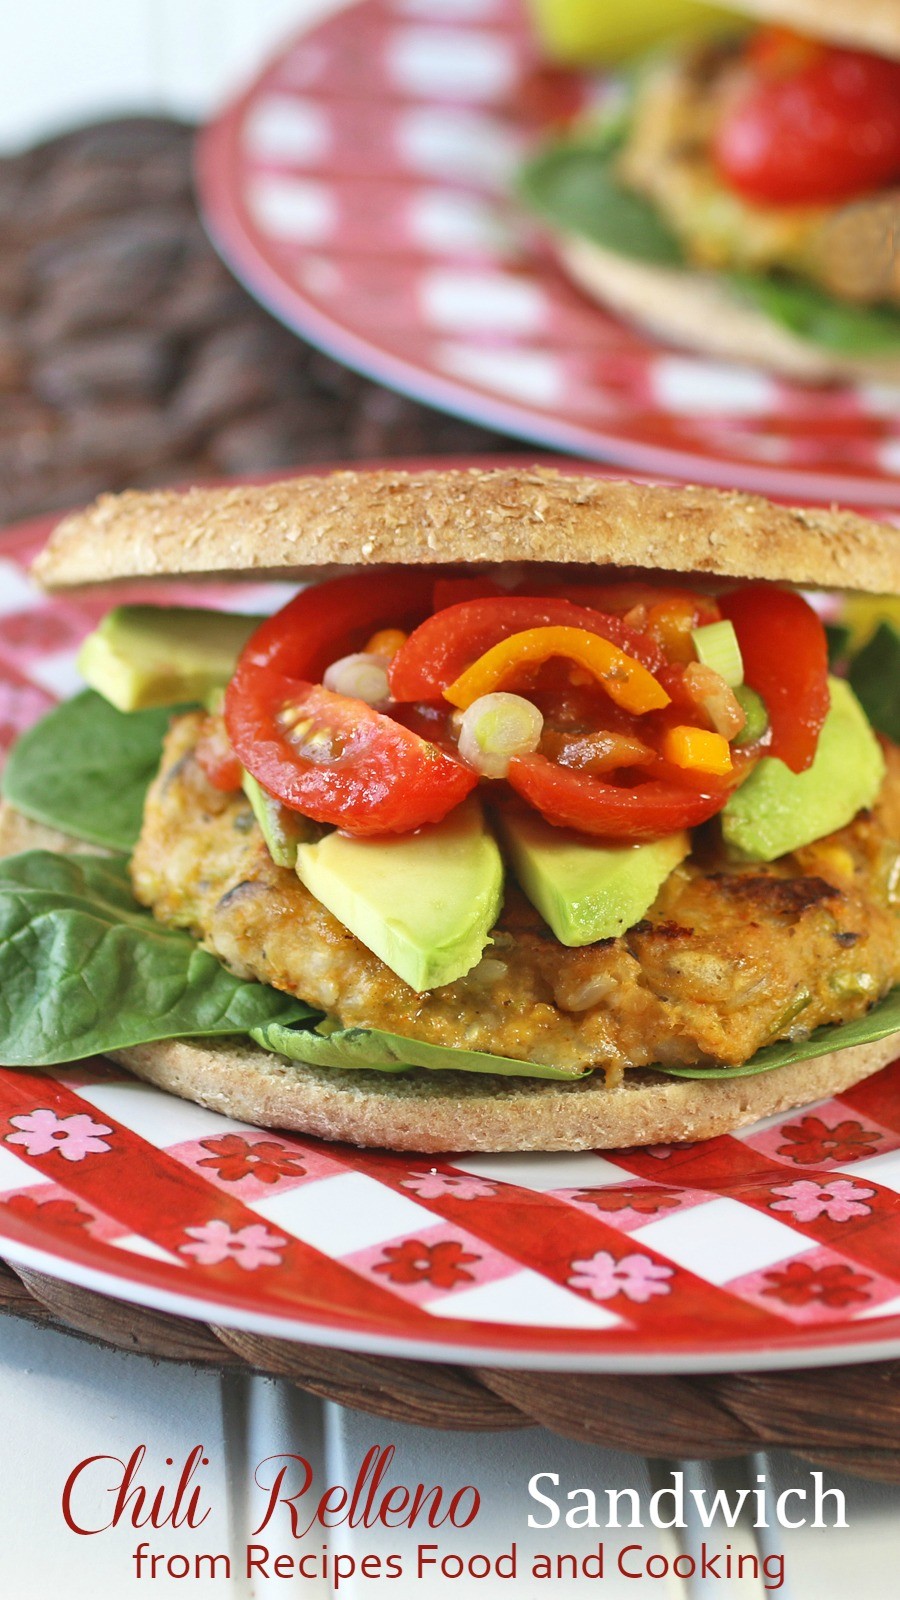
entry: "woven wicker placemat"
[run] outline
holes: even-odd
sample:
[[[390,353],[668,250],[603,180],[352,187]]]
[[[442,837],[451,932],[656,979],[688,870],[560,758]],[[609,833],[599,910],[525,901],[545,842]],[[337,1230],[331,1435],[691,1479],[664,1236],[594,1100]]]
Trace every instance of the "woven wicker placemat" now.
[[[131,119],[85,127],[0,164],[0,523],[81,502],[109,489],[362,458],[479,453],[509,446],[511,441],[393,393],[337,364],[287,331],[255,303],[220,263],[197,217],[191,178],[192,130],[161,119]]]
[[[80,1334],[105,1345],[156,1358],[279,1377],[310,1393],[386,1420],[446,1430],[505,1430],[536,1424],[580,1442],[657,1457],[706,1459],[785,1447],[821,1466],[900,1483],[900,1361],[831,1369],[683,1377],[598,1375],[464,1367],[365,1355],[267,1337],[138,1308],[25,1269],[0,1263],[0,1310]]]
[[[512,442],[399,396],[343,368],[278,326],[231,278],[213,252],[198,221],[191,191],[191,130],[160,119],[129,119],[81,129],[0,165],[0,523],[80,502],[105,489],[362,458],[510,450]],[[688,1378],[593,1376],[464,1368],[364,1356],[257,1336],[136,1308],[0,1262],[0,1310],[157,1358],[279,1375],[318,1395],[387,1419],[447,1429],[504,1429],[539,1423],[566,1437],[654,1455],[714,1457],[784,1444],[820,1463],[900,1482],[900,1363],[803,1372]]]

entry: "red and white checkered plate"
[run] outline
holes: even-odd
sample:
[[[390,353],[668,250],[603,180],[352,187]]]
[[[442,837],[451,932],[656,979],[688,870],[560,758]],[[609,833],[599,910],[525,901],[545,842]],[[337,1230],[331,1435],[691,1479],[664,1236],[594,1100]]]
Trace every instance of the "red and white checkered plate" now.
[[[735,1366],[790,1366],[900,1354],[900,1062],[838,1098],[706,1143],[603,1154],[467,1156],[446,1160],[359,1150],[245,1126],[151,1088],[97,1059],[53,1072],[0,1069],[0,1254],[84,1286],[164,1310],[332,1345],[440,1359],[588,1369],[701,1370]],[[0,749],[54,702],[79,687],[73,659],[80,639],[113,600],[163,596],[159,587],[119,586],[99,599],[46,599],[28,581],[27,566],[55,518],[0,534]],[[249,585],[193,591],[195,600],[257,609],[285,593]],[[192,591],[172,583],[165,594],[184,603]]]
[[[517,162],[548,117],[583,100],[586,88],[541,67],[520,0],[363,0],[289,42],[243,95],[208,127],[199,147],[198,179],[207,222],[223,254],[251,291],[291,327],[353,366],[437,406],[552,447],[646,471],[788,494],[864,500],[900,507],[900,390],[875,384],[813,389],[669,349],[600,311],[566,281],[510,193]]]

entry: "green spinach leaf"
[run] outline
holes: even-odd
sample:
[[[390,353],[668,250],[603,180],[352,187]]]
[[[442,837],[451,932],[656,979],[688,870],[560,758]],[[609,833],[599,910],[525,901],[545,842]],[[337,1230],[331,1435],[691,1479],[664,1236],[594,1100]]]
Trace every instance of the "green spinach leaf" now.
[[[434,1045],[379,1031],[361,1028],[341,1029],[318,1015],[297,1026],[274,1022],[251,1030],[251,1037],[264,1048],[300,1062],[322,1067],[400,1072],[414,1066],[427,1068],[576,1082],[590,1071],[574,1072],[515,1059]],[[747,1062],[735,1067],[654,1067],[668,1076],[714,1081],[752,1076],[852,1046],[876,1041],[900,1031],[900,985],[879,1004],[857,1021],[820,1028],[805,1041],[781,1041],[759,1051]]]
[[[604,127],[546,145],[533,156],[520,173],[519,192],[524,204],[555,228],[584,237],[605,248],[636,259],[667,266],[678,266],[684,261],[680,245],[652,203],[622,187],[615,176],[614,159],[619,133]]]
[[[849,356],[879,356],[900,350],[900,311],[887,306],[865,306],[839,300],[811,282],[774,274],[733,273],[727,276],[741,296],[798,336],[823,348]]]
[[[413,1067],[443,1070],[457,1070],[498,1075],[573,1081],[586,1075],[582,1070],[571,1071],[541,1064],[437,1045],[373,1029],[341,1027],[314,1021],[307,1026],[295,1027],[276,1022],[251,1030],[251,1037],[264,1048],[297,1061],[323,1067],[401,1072]]]
[[[0,862],[0,1060],[11,1066],[55,1065],[140,1043],[173,1038],[245,1034],[268,1051],[314,1066],[399,1072],[415,1067],[576,1082],[584,1074],[535,1063],[431,1044],[378,1030],[340,1027],[306,1004],[268,986],[236,978],[186,933],[160,925],[133,900],[124,857],[64,856],[35,850]],[[656,1068],[669,1076],[715,1080],[752,1075],[900,1032],[900,985],[881,1003],[856,1022],[820,1029],[806,1041],[776,1043],[735,1068]]]
[[[103,858],[32,851],[0,861],[0,1061],[9,1066],[50,1066],[139,1043],[183,1037],[242,1034],[274,1021],[289,1024],[311,1014],[308,1006],[268,986],[235,977],[186,932],[162,926],[132,898],[125,857]]]
[[[91,689],[55,708],[19,738],[9,755],[0,783],[0,791],[9,802],[31,819],[62,830],[82,840],[115,851],[131,851],[139,835],[146,791],[159,765],[162,741],[175,707],[123,713]]]
[[[850,684],[873,726],[896,743],[900,741],[900,631],[892,622],[885,620],[879,624],[872,636],[852,660],[848,675]]]

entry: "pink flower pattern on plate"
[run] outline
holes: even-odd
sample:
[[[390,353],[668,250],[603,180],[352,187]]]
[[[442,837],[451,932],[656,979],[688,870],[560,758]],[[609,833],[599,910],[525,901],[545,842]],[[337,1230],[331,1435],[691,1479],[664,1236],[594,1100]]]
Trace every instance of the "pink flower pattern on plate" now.
[[[425,1199],[448,1197],[463,1200],[471,1200],[492,1197],[497,1193],[495,1186],[474,1176],[463,1174],[451,1174],[436,1172],[414,1172],[406,1179],[401,1181],[400,1187],[410,1190]]]
[[[230,1259],[246,1271],[255,1270],[260,1267],[277,1266],[281,1264],[283,1248],[288,1244],[286,1238],[271,1232],[261,1224],[252,1224],[235,1231],[224,1220],[216,1219],[204,1225],[185,1229],[186,1234],[196,1242],[179,1246],[179,1253],[191,1256],[202,1266],[217,1266]]]
[[[61,1119],[53,1110],[41,1108],[27,1114],[13,1116],[9,1122],[20,1131],[5,1135],[5,1143],[22,1146],[31,1157],[57,1152],[66,1160],[72,1162],[84,1160],[88,1155],[108,1152],[111,1147],[102,1136],[113,1133],[111,1127],[94,1121],[87,1113],[77,1113]]]
[[[824,1183],[813,1180],[798,1180],[788,1185],[773,1188],[772,1193],[785,1198],[770,1202],[770,1210],[791,1213],[799,1222],[813,1222],[823,1216],[837,1223],[870,1214],[873,1208],[864,1202],[876,1195],[874,1189],[861,1186],[851,1181],[839,1179]]]
[[[570,1287],[587,1291],[593,1299],[600,1301],[610,1300],[621,1294],[633,1302],[643,1304],[655,1297],[671,1293],[670,1279],[674,1276],[674,1268],[653,1261],[649,1256],[636,1252],[617,1259],[610,1251],[599,1251],[591,1258],[571,1261],[572,1273],[568,1280]]]

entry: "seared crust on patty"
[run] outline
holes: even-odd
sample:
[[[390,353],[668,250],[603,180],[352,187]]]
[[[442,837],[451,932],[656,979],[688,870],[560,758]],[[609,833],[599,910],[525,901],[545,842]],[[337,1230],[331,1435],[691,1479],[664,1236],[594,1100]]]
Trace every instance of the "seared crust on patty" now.
[[[91,584],[119,578],[183,574],[251,577],[332,575],[336,569],[392,563],[435,565],[454,563],[485,565],[513,561],[603,565],[749,578],[879,593],[900,593],[900,540],[894,531],[845,511],[780,507],[759,496],[699,487],[670,487],[571,475],[535,468],[407,473],[399,471],[347,472],[295,479],[268,486],[140,492],[101,497],[91,508],[64,519],[33,566],[34,574],[47,588]]]
[[[193,755],[206,715],[194,712],[176,719],[167,737],[160,772],[148,795],[142,834],[131,865],[135,892],[160,921],[187,927],[233,970],[299,996],[348,1026],[377,1028],[436,1044],[496,1054],[572,1070],[602,1066],[616,1082],[627,1067],[743,1062],[769,1041],[861,1015],[900,978],[900,921],[888,902],[900,837],[900,751],[892,750],[882,798],[873,815],[861,814],[851,826],[772,865],[737,867],[724,860],[712,827],[689,859],[670,876],[646,918],[621,937],[573,950],[562,945],[512,885],[484,961],[463,979],[421,995],[412,990],[339,923],[288,870],[274,865],[246,798],[212,789]]]

